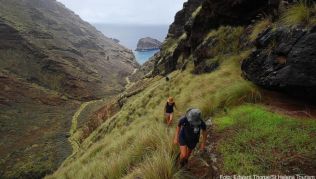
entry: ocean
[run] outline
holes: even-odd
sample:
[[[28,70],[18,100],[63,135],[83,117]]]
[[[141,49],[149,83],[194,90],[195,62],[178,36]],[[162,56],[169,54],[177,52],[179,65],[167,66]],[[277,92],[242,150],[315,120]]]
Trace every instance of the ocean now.
[[[160,50],[156,50],[144,52],[139,52],[135,51],[137,44],[138,40],[145,37],[151,37],[163,42],[168,32],[169,25],[125,25],[103,24],[93,24],[94,26],[106,36],[110,38],[114,38],[119,40],[121,45],[125,46],[127,48],[131,49],[134,53],[137,61],[141,64],[145,62],[156,53]]]

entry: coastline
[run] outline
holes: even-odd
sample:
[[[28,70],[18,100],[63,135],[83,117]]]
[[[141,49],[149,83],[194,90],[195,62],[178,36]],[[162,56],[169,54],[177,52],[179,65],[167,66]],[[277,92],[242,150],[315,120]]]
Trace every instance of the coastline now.
[[[160,50],[160,48],[144,48],[140,49],[138,47],[135,51],[139,52],[143,52],[154,51]]]

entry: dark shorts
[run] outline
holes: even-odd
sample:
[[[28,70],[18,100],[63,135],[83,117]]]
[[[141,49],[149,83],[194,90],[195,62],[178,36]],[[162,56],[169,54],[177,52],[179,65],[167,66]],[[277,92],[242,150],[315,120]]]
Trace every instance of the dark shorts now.
[[[181,137],[179,137],[179,142],[180,146],[186,146],[191,150],[192,150],[196,147],[197,143],[198,142],[188,142],[184,139]]]

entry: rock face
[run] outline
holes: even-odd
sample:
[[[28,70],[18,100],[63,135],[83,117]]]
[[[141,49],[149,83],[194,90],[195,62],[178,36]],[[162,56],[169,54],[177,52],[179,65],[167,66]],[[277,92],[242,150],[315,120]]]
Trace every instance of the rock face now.
[[[160,58],[157,58],[154,66],[153,75],[161,74],[165,75],[177,69],[181,69],[185,67],[189,60],[193,60],[197,73],[202,73],[214,68],[214,65],[206,68],[200,68],[206,64],[205,62],[209,57],[204,55],[204,53],[199,53],[204,50],[201,45],[210,31],[226,25],[233,26],[243,26],[251,24],[251,20],[256,18],[259,13],[271,14],[279,5],[279,0],[272,1],[262,0],[257,1],[245,0],[225,0],[221,1],[211,0],[205,0],[201,1],[193,0],[185,4],[183,10],[178,13],[173,24],[170,28],[168,38],[163,45],[160,54]],[[209,45],[207,42],[203,45]]]
[[[160,48],[162,44],[161,42],[155,39],[148,37],[144,38],[143,38],[138,41],[137,47],[136,51],[147,51],[160,49]]]
[[[290,29],[280,28],[275,30],[267,29],[256,41],[257,50],[253,52],[249,58],[243,62],[242,69],[246,78],[259,85],[267,88],[285,91],[297,96],[311,99],[315,101],[316,97],[316,27],[309,29]]]
[[[41,178],[58,167],[66,157],[70,155],[72,150],[68,140],[72,117],[82,101],[97,99],[118,93],[123,90],[126,83],[125,78],[133,72],[138,66],[131,51],[121,46],[105,36],[55,0],[1,0],[0,13],[0,141],[0,178]]]
[[[176,13],[175,17],[174,22],[170,25],[167,38],[176,38],[182,35],[185,31],[185,27],[186,23],[189,27],[190,25],[190,20],[194,14],[193,13],[200,10],[198,7],[202,7],[201,5],[204,0],[189,0],[183,4],[183,9]]]

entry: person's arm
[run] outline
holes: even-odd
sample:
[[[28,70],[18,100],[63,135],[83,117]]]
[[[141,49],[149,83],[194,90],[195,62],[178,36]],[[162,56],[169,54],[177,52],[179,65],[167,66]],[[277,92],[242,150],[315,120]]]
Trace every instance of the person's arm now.
[[[207,131],[206,130],[202,130],[202,139],[200,149],[201,150],[203,151],[205,148],[207,137]]]
[[[184,118],[181,118],[178,123],[175,134],[174,138],[173,142],[174,140],[174,144],[179,144],[179,137],[180,131],[183,125],[184,120],[182,119]]]
[[[164,115],[166,113],[167,109],[167,103],[164,108]]]
[[[179,144],[179,136],[180,128],[181,127],[177,126],[174,138],[173,142],[174,140],[174,144]]]

